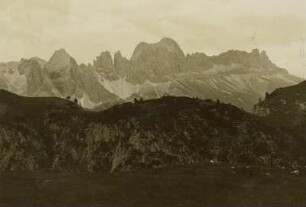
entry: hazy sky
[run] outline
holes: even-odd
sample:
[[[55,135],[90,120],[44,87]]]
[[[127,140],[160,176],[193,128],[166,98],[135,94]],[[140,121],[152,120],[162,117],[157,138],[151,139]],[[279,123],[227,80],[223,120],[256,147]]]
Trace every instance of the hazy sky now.
[[[102,50],[109,50],[113,52],[120,49],[124,56],[130,57],[135,47],[140,41],[155,42],[164,37],[170,37],[176,40],[186,53],[198,52],[204,52],[209,55],[216,54],[231,49],[245,50],[249,51],[254,48],[267,51],[271,59],[278,65],[286,68],[292,73],[299,75],[306,75],[306,0],[300,0],[0,0],[0,61],[7,61],[38,56],[45,59],[49,59],[55,49],[64,48],[79,62],[91,62]]]

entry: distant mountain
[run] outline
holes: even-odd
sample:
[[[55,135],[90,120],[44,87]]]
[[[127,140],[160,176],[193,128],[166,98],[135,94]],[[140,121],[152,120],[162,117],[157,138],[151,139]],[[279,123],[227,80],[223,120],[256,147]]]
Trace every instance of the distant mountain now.
[[[0,91],[0,170],[55,170],[64,171],[69,170],[102,171],[127,170],[194,164],[203,164],[211,161],[235,164],[286,166],[298,165],[304,166],[306,158],[298,159],[301,154],[292,153],[291,146],[299,146],[290,134],[264,122],[260,117],[256,117],[229,104],[193,98],[181,97],[166,97],[145,101],[138,100],[134,103],[127,103],[115,106],[103,112],[95,112],[83,109],[74,102],[59,98],[21,97],[5,91]],[[280,148],[282,143],[281,136],[285,138],[286,148]]]
[[[174,40],[168,38],[164,38],[159,42],[154,44],[150,44],[143,42],[138,45],[135,50],[131,58],[131,62],[135,71],[141,82],[143,82],[147,80],[154,81],[154,82],[163,80],[163,77],[168,75],[177,74],[183,72],[184,66],[185,56],[183,52],[179,46]]]
[[[158,98],[167,95],[219,99],[250,111],[259,98],[263,98],[266,92],[271,92],[277,88],[293,85],[303,80],[290,74],[286,70],[278,67],[270,60],[265,51],[260,52],[256,49],[250,53],[242,51],[231,50],[216,56],[208,56],[203,53],[185,54],[174,40],[167,38],[163,38],[157,43],[150,44],[143,42],[137,45],[130,60],[124,57],[119,51],[113,56],[107,51],[101,53],[94,61],[92,65],[79,64],[63,49],[56,51],[48,62],[37,58],[0,64],[0,88],[25,96],[52,96],[76,98],[81,102],[82,106],[89,108],[104,108],[122,102],[130,101],[137,97],[148,99]]]

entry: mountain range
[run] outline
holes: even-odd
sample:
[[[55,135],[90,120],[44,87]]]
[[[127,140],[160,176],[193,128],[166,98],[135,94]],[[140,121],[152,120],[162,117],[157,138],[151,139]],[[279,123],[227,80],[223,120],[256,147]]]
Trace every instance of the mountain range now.
[[[58,97],[78,100],[83,107],[93,109],[103,109],[118,103],[131,101],[135,98],[154,99],[166,96],[178,96],[197,97],[203,99],[209,98],[214,100],[218,99],[225,103],[230,103],[250,111],[260,98],[264,98],[266,92],[270,93],[277,88],[289,86],[302,82],[301,78],[291,75],[284,69],[278,67],[270,60],[265,51],[254,50],[249,53],[243,51],[231,50],[215,56],[208,56],[203,53],[184,54],[179,45],[173,40],[169,38],[163,38],[157,43],[150,44],[143,42],[137,45],[130,59],[123,57],[120,51],[116,52],[113,57],[108,51],[103,52],[90,64],[80,64],[63,49],[56,51],[48,61],[35,57],[14,62],[0,63],[0,88],[22,96],[37,97]]]

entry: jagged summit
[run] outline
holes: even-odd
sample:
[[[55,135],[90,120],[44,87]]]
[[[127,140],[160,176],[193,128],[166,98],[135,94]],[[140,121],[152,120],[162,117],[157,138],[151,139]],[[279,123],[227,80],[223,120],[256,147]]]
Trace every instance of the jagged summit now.
[[[119,50],[113,56],[109,51],[105,51],[96,57],[92,65],[78,64],[65,49],[56,50],[48,62],[37,58],[10,63],[0,63],[0,87],[18,94],[28,96],[45,96],[76,97],[81,100],[84,107],[95,108],[106,103],[110,106],[118,101],[131,101],[134,96],[146,99],[159,98],[166,94],[174,96],[182,96],[217,99],[250,110],[259,98],[263,98],[266,92],[270,92],[279,87],[284,87],[296,84],[303,79],[291,75],[284,69],[277,67],[269,58],[266,52],[255,49],[249,52],[237,50],[230,50],[214,56],[209,56],[204,53],[194,53],[185,55],[177,42],[170,38],[165,37],[154,43],[139,42],[130,59],[124,57]]]
[[[263,49],[260,53],[260,50],[256,48],[252,50],[251,53],[252,55],[256,55],[260,56],[258,55],[263,56],[268,56],[266,51],[264,50]]]
[[[104,51],[98,56],[97,57],[95,61],[94,59],[93,66],[99,68],[103,68],[112,69],[113,67],[113,59],[111,53],[108,51]]]
[[[78,65],[77,64],[74,58],[72,58],[70,54],[64,49],[60,49],[55,51],[50,59],[46,65],[45,68],[52,71],[60,71],[64,68],[66,67],[70,67],[76,65]]]
[[[49,62],[58,63],[69,63],[70,61],[71,56],[67,53],[65,49],[58,49],[60,50],[56,50],[53,54],[50,60],[49,61]]]
[[[67,51],[63,48],[59,49],[54,52],[52,57],[70,57],[70,56]]]
[[[29,59],[35,61],[41,65],[42,68],[47,62],[47,61],[38,57],[33,57]]]
[[[158,43],[155,43],[158,45],[166,48],[170,51],[176,52],[180,52],[180,53],[184,54],[179,45],[176,41],[170,38],[166,37],[162,38]]]
[[[55,53],[60,53],[69,55],[66,50],[65,48],[61,48],[57,50],[56,49]]]
[[[174,44],[178,44],[177,43],[174,39],[168,37],[164,37],[158,42],[161,43]]]
[[[133,70],[137,71],[140,77],[138,78],[143,79],[144,76],[152,78],[160,77],[165,75],[182,72],[184,66],[185,56],[183,52],[177,43],[173,40],[169,38],[164,38],[159,41],[160,42],[148,44],[150,43],[141,42],[136,48],[132,56],[131,61],[134,67]]]
[[[281,68],[277,67],[270,59],[266,52],[267,51],[261,51],[261,53],[259,49],[253,49],[250,53],[245,51],[237,50],[230,50],[217,55],[211,57],[214,63],[230,65],[234,63],[235,64],[240,64],[248,68],[266,69],[275,70],[275,69],[280,71],[283,72]]]
[[[180,56],[184,56],[184,52],[181,49],[177,42],[170,38],[163,37],[159,42],[155,43],[150,43],[142,42],[138,44],[133,53],[131,60],[134,60],[138,58],[141,54],[146,53],[158,53],[162,51],[166,51],[171,53],[175,53]]]
[[[259,49],[256,48],[252,50],[251,54],[257,55],[261,54],[260,53]]]

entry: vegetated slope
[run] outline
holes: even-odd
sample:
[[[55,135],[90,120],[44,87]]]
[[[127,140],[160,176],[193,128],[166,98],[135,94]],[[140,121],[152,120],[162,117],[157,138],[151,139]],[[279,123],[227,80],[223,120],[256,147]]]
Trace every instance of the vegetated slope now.
[[[37,118],[41,118],[45,112],[55,110],[62,110],[60,111],[69,110],[77,110],[82,108],[77,104],[60,98],[54,97],[22,97],[11,93],[4,90],[0,90],[0,107],[1,119],[18,118],[31,118],[35,117]]]
[[[293,86],[284,88],[280,88],[276,90],[271,94],[267,94],[265,99],[261,101],[254,107],[255,113],[256,113],[262,116],[268,117],[275,120],[276,123],[283,125],[287,127],[295,128],[301,125],[305,126],[306,120],[306,81],[305,81]]]
[[[266,111],[262,111],[263,115],[275,115],[279,114],[288,116],[305,115],[306,107],[306,81],[304,81],[300,83],[289,87],[281,88],[276,89],[275,91],[270,94],[266,94],[265,100],[262,101],[255,106],[255,108],[262,109],[266,109]]]
[[[280,88],[276,90],[270,94],[267,94],[265,99],[260,101],[254,108],[255,112],[259,115],[262,116],[265,121],[270,124],[280,128],[282,131],[286,131],[293,135],[295,141],[298,146],[291,144],[289,146],[293,147],[292,152],[296,156],[300,160],[304,159],[306,150],[306,83],[305,81],[296,85],[284,88]],[[281,140],[287,139],[282,136]]]
[[[210,161],[217,162],[270,165],[291,165],[296,158],[286,149],[279,149],[279,136],[287,136],[289,141],[290,135],[282,134],[271,126],[263,124],[259,118],[228,104],[223,104],[217,101],[195,99],[184,97],[165,97],[158,99],[118,105],[102,112],[87,111],[66,100],[37,98],[31,99],[17,96],[7,93],[0,93],[0,100],[7,96],[12,96],[18,101],[12,104],[8,101],[1,101],[2,108],[14,107],[13,110],[1,110],[0,117],[2,121],[0,125],[0,170],[14,170],[18,169],[39,170],[45,169],[58,170],[113,171],[117,169],[124,170],[194,164],[204,164]],[[28,116],[26,105],[34,107],[32,111],[37,116]],[[304,165],[304,160],[300,160],[299,164]],[[47,106],[57,106],[56,110]],[[3,119],[9,115],[9,119]]]
[[[222,203],[222,206],[261,205],[272,203],[278,204],[278,206],[293,204],[300,204],[306,202],[306,178],[305,174],[295,175],[290,174],[287,170],[264,167],[244,167],[233,169],[229,166],[225,164],[210,164],[201,166],[196,165],[186,166],[178,166],[152,170],[141,170],[130,172],[98,173],[86,173],[66,172],[62,173],[54,172],[35,172],[31,173],[19,172],[2,172],[0,175],[0,202],[9,206],[31,203],[41,206],[52,203],[64,203],[68,205],[83,203],[89,204],[93,203],[106,204],[109,206],[140,206],[144,207],[157,206],[204,206]]]

